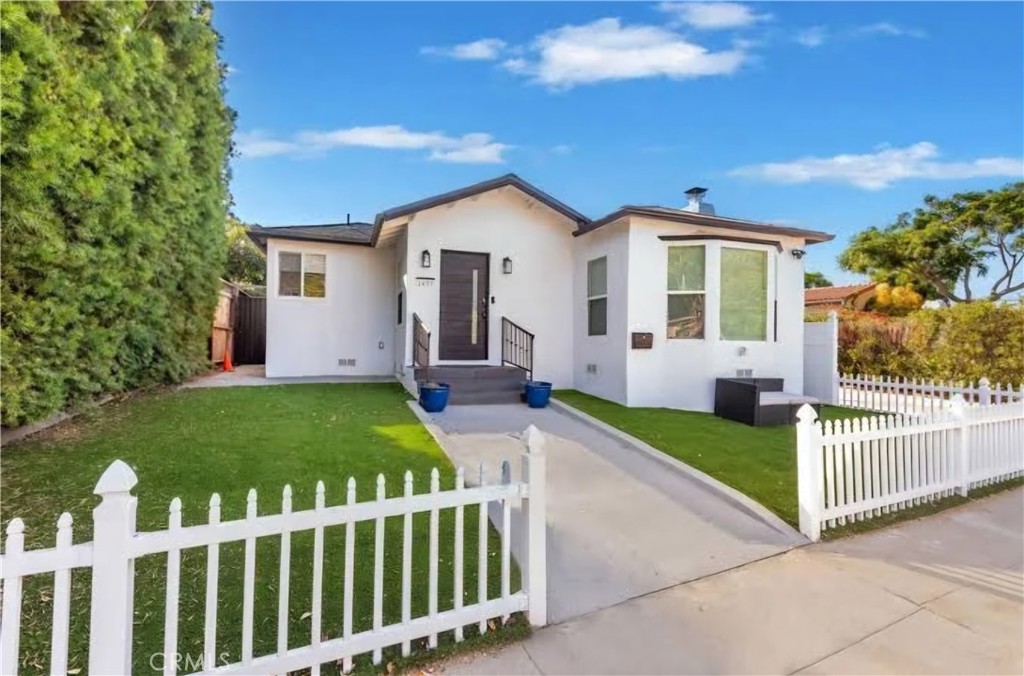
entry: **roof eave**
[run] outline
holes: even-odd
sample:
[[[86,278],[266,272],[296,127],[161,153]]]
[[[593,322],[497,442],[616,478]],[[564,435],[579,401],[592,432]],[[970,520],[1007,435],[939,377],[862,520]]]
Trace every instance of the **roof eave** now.
[[[709,217],[703,214],[673,214],[639,207],[625,206],[608,215],[594,221],[574,234],[582,235],[614,222],[626,216],[633,215],[674,222],[723,228],[762,233],[771,235],[803,238],[808,245],[832,240],[836,236],[823,232],[777,226],[715,216]]]

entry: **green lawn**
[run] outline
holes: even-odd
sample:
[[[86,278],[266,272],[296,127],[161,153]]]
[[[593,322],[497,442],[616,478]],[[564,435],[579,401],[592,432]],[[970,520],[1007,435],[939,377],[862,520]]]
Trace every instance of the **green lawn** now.
[[[630,408],[573,390],[555,391],[556,398],[618,428],[753,498],[792,525],[798,526],[795,432],[792,426],[754,427],[716,417],[712,414],[659,408]],[[867,412],[835,407],[823,407],[821,417],[827,419],[864,416]]]
[[[442,490],[454,486],[454,467],[405,404],[409,396],[396,384],[306,385],[176,391],[138,397],[102,408],[20,444],[4,449],[0,479],[3,528],[15,516],[26,521],[26,548],[53,546],[56,518],[66,509],[75,517],[75,542],[91,539],[91,511],[98,499],[91,493],[104,468],[117,457],[129,463],[138,475],[138,526],[141,531],[166,528],[168,505],[176,495],[182,499],[184,525],[205,523],[211,493],[222,495],[222,520],[243,518],[249,487],[258,490],[260,515],[280,512],[283,484],[291,484],[295,511],[313,507],[316,480],[324,480],[328,505],[343,503],[346,479],[356,477],[359,501],[374,498],[376,474],[385,473],[389,497],[401,493],[404,470],[413,470],[416,493],[428,491],[430,469],[440,469]],[[149,655],[162,650],[166,556],[143,557],[136,565],[134,672],[150,672]],[[254,643],[256,656],[276,651],[279,538],[269,537],[258,540]],[[218,649],[235,661],[240,655],[243,543],[221,546]],[[52,577],[34,576],[26,584],[22,640],[23,670],[40,672],[48,667]],[[183,552],[180,619],[180,652],[201,656],[205,599],[205,548]],[[313,533],[292,534],[289,645],[296,647],[309,643]],[[323,592],[323,635],[341,636],[343,527],[326,528]],[[357,525],[354,631],[369,629],[372,615],[373,522]],[[400,618],[402,519],[398,516],[386,522],[384,622]],[[87,569],[73,574],[71,670],[86,668],[89,582]],[[427,514],[414,517],[413,617],[427,613]],[[440,520],[439,609],[452,607],[452,553],[454,510],[445,510]],[[476,509],[466,508],[465,603],[476,602],[477,544]],[[499,539],[493,529],[490,536],[489,588],[492,597],[500,593]],[[513,592],[519,588],[518,570],[513,570]]]

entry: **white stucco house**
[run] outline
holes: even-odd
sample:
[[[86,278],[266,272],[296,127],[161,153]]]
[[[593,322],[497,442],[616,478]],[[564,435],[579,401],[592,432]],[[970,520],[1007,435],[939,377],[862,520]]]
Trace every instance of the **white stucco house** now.
[[[787,392],[803,392],[803,259],[804,247],[833,238],[825,233],[718,216],[703,199],[704,189],[691,189],[686,207],[625,206],[594,221],[512,173],[378,213],[374,222],[251,229],[250,237],[267,252],[266,374],[269,378],[324,375],[393,376],[412,392],[418,378],[452,381],[452,401],[503,401],[511,395],[506,383],[530,377],[629,405],[712,411],[716,377],[754,376],[784,378]]]

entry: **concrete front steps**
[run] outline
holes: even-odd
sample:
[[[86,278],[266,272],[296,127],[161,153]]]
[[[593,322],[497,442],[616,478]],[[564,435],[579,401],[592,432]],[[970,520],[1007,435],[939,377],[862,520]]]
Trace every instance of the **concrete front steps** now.
[[[414,373],[417,383],[425,380],[450,384],[449,405],[472,404],[504,404],[521,402],[520,396],[526,377],[526,372],[516,367],[508,366],[476,365],[457,366],[434,366],[416,369]]]

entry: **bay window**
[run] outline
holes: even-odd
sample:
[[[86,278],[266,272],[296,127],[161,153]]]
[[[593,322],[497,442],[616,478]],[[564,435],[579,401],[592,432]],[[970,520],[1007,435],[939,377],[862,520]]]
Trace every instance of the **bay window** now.
[[[705,303],[705,246],[678,246],[668,248],[667,300],[667,339],[704,339]]]
[[[768,253],[762,250],[722,247],[720,285],[721,294],[720,309],[720,336],[722,340],[738,340],[763,341],[767,339],[768,310]]]

